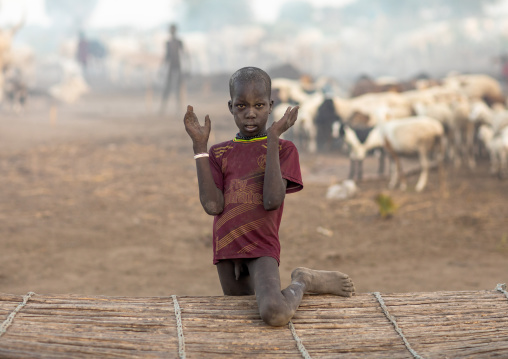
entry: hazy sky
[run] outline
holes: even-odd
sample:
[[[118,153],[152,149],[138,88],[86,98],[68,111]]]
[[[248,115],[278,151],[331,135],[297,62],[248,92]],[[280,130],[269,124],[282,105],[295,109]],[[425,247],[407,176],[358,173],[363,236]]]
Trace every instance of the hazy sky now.
[[[181,0],[100,0],[95,12],[90,20],[89,26],[96,27],[114,27],[120,25],[134,25],[141,28],[152,27],[160,23],[165,23],[175,19],[171,17],[171,9],[172,5],[181,2]],[[26,15],[26,23],[29,25],[35,25],[50,26],[50,20],[46,15],[44,9],[44,0],[0,0],[1,7],[0,12],[0,24],[10,24],[18,22],[24,12]],[[259,20],[269,22],[274,20],[278,15],[280,7],[289,0],[251,0],[255,15]],[[316,7],[323,6],[341,6],[346,3],[351,2],[356,0],[307,0]],[[119,5],[120,1],[123,9],[119,12]]]
[[[22,17],[24,13],[26,17],[25,22],[26,24],[41,25],[45,26],[50,24],[50,19],[46,16],[44,8],[44,0],[0,0],[0,25],[17,23]]]
[[[119,25],[132,25],[139,28],[149,28],[175,20],[172,16],[171,10],[174,5],[182,2],[184,0],[100,0],[95,12],[90,19],[88,26],[100,28],[109,27],[115,27]],[[44,10],[44,0],[0,0],[0,25],[12,24],[18,22],[25,13],[27,25],[51,26],[51,22]],[[278,17],[281,6],[289,0],[250,0],[256,17],[259,21],[270,22]],[[316,7],[327,6],[334,6],[338,7],[357,0],[306,0]],[[508,0],[504,0],[493,12],[498,15],[502,13],[508,14]],[[123,5],[119,12],[119,3]]]

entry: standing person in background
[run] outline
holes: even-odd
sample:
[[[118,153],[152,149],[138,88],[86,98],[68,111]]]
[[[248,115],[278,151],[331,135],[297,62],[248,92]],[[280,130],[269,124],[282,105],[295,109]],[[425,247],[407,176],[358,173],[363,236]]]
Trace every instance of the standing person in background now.
[[[169,40],[166,41],[165,48],[165,53],[163,66],[166,67],[166,73],[160,110],[160,115],[164,114],[171,90],[173,86],[176,93],[177,108],[180,109],[181,101],[181,94],[183,82],[181,60],[183,53],[183,42],[177,36],[177,28],[175,24],[171,24],[169,28],[170,36]]]
[[[81,66],[84,74],[86,73],[88,61],[89,51],[89,45],[84,33],[81,30],[79,33],[79,38],[77,46],[76,55],[76,59]]]

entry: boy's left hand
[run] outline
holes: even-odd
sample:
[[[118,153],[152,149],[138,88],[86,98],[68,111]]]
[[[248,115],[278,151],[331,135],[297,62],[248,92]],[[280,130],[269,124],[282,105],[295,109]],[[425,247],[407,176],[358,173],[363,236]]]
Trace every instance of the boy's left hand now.
[[[292,108],[288,107],[283,117],[278,121],[274,121],[268,129],[268,134],[272,134],[278,137],[283,133],[287,131],[289,128],[293,126],[296,121],[298,117],[298,113],[299,105]]]

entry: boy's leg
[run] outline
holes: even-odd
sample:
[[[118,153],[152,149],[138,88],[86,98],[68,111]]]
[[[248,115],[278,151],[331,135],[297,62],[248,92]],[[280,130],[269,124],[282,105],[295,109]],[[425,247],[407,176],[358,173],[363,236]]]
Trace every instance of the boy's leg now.
[[[350,297],[355,293],[354,283],[348,275],[338,271],[329,271],[315,270],[302,267],[294,269],[291,275],[292,283],[303,283],[306,292],[320,294],[331,294]]]
[[[274,326],[282,326],[288,323],[293,316],[301,302],[304,292],[311,292],[321,294],[333,294],[345,296],[352,296],[354,293],[354,285],[350,278],[345,273],[330,271],[321,271],[313,270],[301,267],[294,270],[291,276],[293,281],[288,287],[281,291],[278,263],[274,258],[268,257],[263,257],[250,261],[248,264],[250,274],[253,278],[257,301],[261,318],[268,324]]]
[[[257,303],[261,317],[265,323],[274,326],[282,326],[287,324],[294,314],[300,303],[305,290],[303,284],[292,284],[285,289],[281,291],[281,287],[278,263],[273,257],[261,257],[251,261],[248,265],[250,274],[253,279]]]
[[[252,277],[248,274],[247,266],[243,260],[222,260],[216,265],[219,277],[219,278],[224,295],[235,296],[254,295],[254,286],[252,281]]]

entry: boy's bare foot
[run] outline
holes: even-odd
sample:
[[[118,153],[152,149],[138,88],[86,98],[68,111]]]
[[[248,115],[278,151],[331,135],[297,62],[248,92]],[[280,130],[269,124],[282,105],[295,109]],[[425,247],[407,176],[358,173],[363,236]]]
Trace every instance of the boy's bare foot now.
[[[305,291],[308,292],[320,294],[333,294],[347,297],[351,297],[355,292],[354,284],[350,277],[346,274],[336,271],[330,271],[314,270],[302,267],[298,267],[292,272],[291,277],[293,283],[297,282],[305,285]]]

